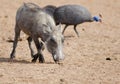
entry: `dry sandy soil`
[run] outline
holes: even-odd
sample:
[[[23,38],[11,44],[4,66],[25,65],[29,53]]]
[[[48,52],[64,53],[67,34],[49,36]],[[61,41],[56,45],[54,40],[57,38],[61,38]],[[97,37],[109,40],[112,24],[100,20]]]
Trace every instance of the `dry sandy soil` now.
[[[57,0],[0,0],[0,11],[1,9],[0,16],[0,84],[120,84],[120,0],[61,0],[55,1]],[[46,49],[44,52],[45,60],[46,62],[42,64],[38,63],[31,63],[31,58],[25,34],[21,35],[22,41],[19,41],[18,46],[16,52],[16,57],[13,63],[8,62],[12,48],[13,43],[7,41],[14,38],[14,31],[15,19],[16,11],[23,2],[33,2],[37,4],[41,7],[42,7],[49,4],[55,5],[57,6],[67,4],[80,4],[86,7],[91,11],[92,15],[97,15],[100,13],[102,14],[103,18],[102,17],[103,22],[102,24],[94,22],[90,23],[85,23],[77,26],[77,28],[80,33],[80,37],[78,38],[73,30],[73,26],[70,26],[65,32],[65,38],[64,49],[65,59],[62,63],[61,65],[55,64],[50,54]]]

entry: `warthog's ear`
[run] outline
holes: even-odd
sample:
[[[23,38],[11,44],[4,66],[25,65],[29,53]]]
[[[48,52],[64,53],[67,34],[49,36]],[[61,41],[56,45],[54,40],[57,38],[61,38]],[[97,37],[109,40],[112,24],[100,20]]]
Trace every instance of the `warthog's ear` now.
[[[61,22],[58,26],[57,24],[57,30],[61,32],[62,34],[62,27]]]

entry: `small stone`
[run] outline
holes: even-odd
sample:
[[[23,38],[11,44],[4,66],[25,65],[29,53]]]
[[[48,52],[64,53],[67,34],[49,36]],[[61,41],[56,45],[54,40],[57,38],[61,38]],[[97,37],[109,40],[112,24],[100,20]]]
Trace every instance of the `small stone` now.
[[[8,16],[6,15],[3,17],[8,18]]]
[[[82,31],[85,31],[85,29],[82,29]]]
[[[66,81],[64,79],[60,79],[61,83],[62,82]]]
[[[3,77],[2,73],[1,75],[0,73],[0,77]]]
[[[117,60],[117,58],[113,58],[116,60]]]
[[[111,61],[111,58],[108,57],[105,59]]]
[[[69,45],[68,41],[67,44],[68,45]]]
[[[18,38],[18,41],[22,41],[22,38]]]

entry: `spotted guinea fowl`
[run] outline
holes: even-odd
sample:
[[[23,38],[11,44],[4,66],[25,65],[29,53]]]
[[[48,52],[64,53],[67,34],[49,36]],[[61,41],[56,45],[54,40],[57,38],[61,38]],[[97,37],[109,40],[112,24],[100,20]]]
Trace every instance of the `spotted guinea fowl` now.
[[[56,24],[62,23],[60,24],[65,24],[65,26],[62,33],[64,33],[66,29],[69,25],[74,25],[74,30],[76,33],[79,38],[79,34],[77,30],[76,31],[76,26],[79,24],[86,22],[91,22],[96,21],[97,22],[101,22],[101,18],[98,16],[94,16],[93,18],[91,14],[85,7],[78,5],[66,5],[58,7],[57,7],[54,12],[54,18],[56,22]]]

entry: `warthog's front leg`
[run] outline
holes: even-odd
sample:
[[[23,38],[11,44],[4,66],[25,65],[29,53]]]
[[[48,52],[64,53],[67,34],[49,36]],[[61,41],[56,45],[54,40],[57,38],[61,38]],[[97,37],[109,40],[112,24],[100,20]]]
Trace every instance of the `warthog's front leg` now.
[[[38,39],[39,38],[34,38],[34,41],[38,52],[35,56],[34,54],[34,57],[32,61],[32,62],[36,62],[36,61],[39,56],[39,62],[44,63],[45,61],[42,53],[43,43],[42,42],[40,43]]]
[[[39,57],[39,62],[40,62],[44,59],[42,54],[41,52],[40,57],[38,53],[34,55],[32,61],[32,62],[36,62],[36,61]],[[41,41],[40,45],[42,49],[43,50],[44,50],[44,46],[42,42]]]
[[[39,56],[38,53],[34,55],[32,61],[32,62],[36,62],[36,60],[37,60]]]
[[[32,39],[33,38],[29,37],[26,39],[28,40],[29,48],[31,52],[31,57],[33,58],[32,61],[32,62],[36,62],[36,61],[38,58],[39,56],[39,62],[42,61],[43,58],[40,58],[43,56],[40,56],[37,54],[34,55],[34,52],[31,45]],[[38,45],[40,45],[42,50],[44,50],[44,48],[45,48],[43,43],[41,41],[40,44]]]

